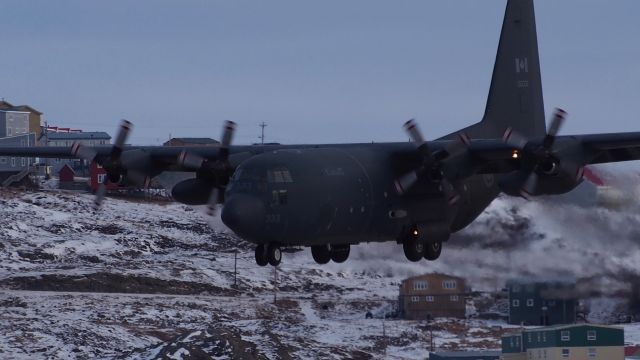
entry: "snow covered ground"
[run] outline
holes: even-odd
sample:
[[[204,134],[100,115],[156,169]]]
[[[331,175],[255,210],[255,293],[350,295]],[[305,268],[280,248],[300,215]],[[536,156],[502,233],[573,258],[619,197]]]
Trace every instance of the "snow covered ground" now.
[[[274,304],[274,269],[255,266],[252,246],[229,233],[218,219],[208,219],[202,211],[178,204],[148,203],[108,199],[99,213],[93,210],[91,195],[55,191],[25,192],[0,189],[0,329],[0,358],[187,358],[204,352],[223,358],[233,353],[248,358],[426,358],[430,333],[425,322],[397,320],[365,319],[365,312],[390,305],[397,297],[399,282],[406,277],[434,271],[465,277],[474,290],[500,290],[508,278],[594,278],[593,289],[606,294],[611,287],[628,291],[637,277],[640,215],[636,212],[577,207],[543,201],[527,202],[517,199],[498,199],[472,226],[451,238],[438,262],[408,263],[400,246],[392,243],[353,246],[350,260],[343,264],[315,265],[308,250],[286,254],[275,275],[278,291]],[[510,328],[503,323],[477,320],[465,321],[445,319],[431,325],[436,349],[497,349],[500,335]],[[640,344],[640,325],[627,325],[627,342]],[[607,305],[602,305],[597,319],[608,319]]]

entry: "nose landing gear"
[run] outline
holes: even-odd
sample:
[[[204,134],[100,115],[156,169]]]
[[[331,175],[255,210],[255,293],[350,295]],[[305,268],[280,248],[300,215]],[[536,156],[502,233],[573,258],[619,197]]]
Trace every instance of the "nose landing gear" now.
[[[265,266],[269,264],[273,266],[278,266],[282,259],[282,252],[279,246],[272,244],[264,245],[266,244],[261,244],[256,247],[255,252],[255,257],[256,263],[260,266]]]

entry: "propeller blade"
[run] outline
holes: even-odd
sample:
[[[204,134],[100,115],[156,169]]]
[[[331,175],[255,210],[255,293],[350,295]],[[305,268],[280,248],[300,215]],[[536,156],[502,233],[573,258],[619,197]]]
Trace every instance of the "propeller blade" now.
[[[72,154],[73,155],[89,162],[92,162],[97,154],[97,152],[92,148],[84,146],[79,142],[74,142],[71,148]]]
[[[127,171],[127,175],[126,177],[127,181],[139,186],[143,186],[146,190],[149,186],[151,181],[151,178],[143,172],[142,171],[134,170],[131,169]]]
[[[202,156],[184,150],[179,154],[178,159],[178,165],[185,168],[190,169],[196,170],[201,168],[205,160]]]
[[[106,193],[106,179],[105,182],[101,183],[98,188],[96,192],[96,195],[94,201],[94,209],[97,210],[100,208]]]
[[[543,145],[544,149],[550,149],[553,145],[555,138],[559,132],[566,118],[567,114],[565,111],[557,107],[554,112],[553,118],[549,127],[547,131],[547,134],[544,140]]]
[[[226,120],[224,126],[220,149],[220,154],[221,160],[227,160],[229,153],[229,149],[228,151],[230,145],[236,128],[236,124],[232,121]]]
[[[508,127],[505,131],[503,135],[503,141],[517,149],[522,150],[526,145],[528,141],[525,137],[521,135],[511,127]]]
[[[118,160],[122,152],[122,150],[131,131],[134,125],[129,121],[124,118],[121,122],[117,136],[115,141],[112,147],[111,156],[112,161]]]
[[[410,120],[406,122],[403,126],[405,130],[413,142],[417,144],[418,146],[422,145],[425,141],[419,129],[417,124],[414,119],[410,119]]]
[[[527,178],[520,191],[521,196],[526,199],[528,200],[532,197],[533,197],[536,191],[538,180],[538,176],[536,172],[532,171],[530,175]]]
[[[412,171],[403,175],[394,182],[395,189],[398,194],[401,195],[405,193],[416,183],[418,179],[418,175],[417,171]]]
[[[208,200],[207,207],[207,214],[212,217],[215,216],[216,212],[217,205],[219,201],[219,195],[220,193],[218,187],[213,187],[212,191]]]
[[[450,206],[454,205],[460,200],[460,196],[455,189],[455,188],[451,182],[450,182],[445,178],[441,181],[442,187],[442,191]]]

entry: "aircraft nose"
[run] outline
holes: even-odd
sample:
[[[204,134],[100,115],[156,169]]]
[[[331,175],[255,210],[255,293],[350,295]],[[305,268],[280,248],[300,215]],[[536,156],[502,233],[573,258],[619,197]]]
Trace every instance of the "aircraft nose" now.
[[[265,214],[265,208],[263,202],[254,196],[243,194],[235,194],[226,200],[221,214],[221,218],[224,224],[230,228],[239,235],[245,237],[258,237],[263,229]]]

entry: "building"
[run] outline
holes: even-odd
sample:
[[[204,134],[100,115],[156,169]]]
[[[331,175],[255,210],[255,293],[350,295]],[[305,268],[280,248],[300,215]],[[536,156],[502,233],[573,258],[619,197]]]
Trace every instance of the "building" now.
[[[78,142],[86,146],[106,146],[110,144],[111,140],[111,136],[105,132],[84,132],[76,130],[72,132],[48,131],[43,135],[47,146],[56,146],[69,147]],[[46,162],[52,167],[52,173],[57,174],[66,163],[74,170],[77,176],[89,176],[89,165],[85,160],[77,159],[50,159]]]
[[[69,183],[74,181],[75,173],[73,169],[67,164],[66,164],[59,170],[58,175],[60,183],[64,183],[65,182]]]
[[[502,337],[502,360],[526,360],[530,359],[557,360],[623,360],[625,352],[624,345],[624,329],[611,326],[584,324],[578,325],[563,325],[524,330],[518,333],[509,334]]]
[[[35,134],[36,141],[40,140],[42,133],[41,120],[43,113],[39,111],[28,105],[19,105],[15,106],[6,101],[2,100],[0,102],[0,110],[13,111],[19,112],[28,113],[28,132]]]
[[[509,316],[508,323],[516,325],[543,325],[570,324],[575,323],[577,307],[578,303],[575,297],[575,284],[563,282],[533,282],[512,280],[507,283],[507,287],[509,302]]]
[[[429,360],[499,360],[501,353],[498,351],[472,351],[464,352],[458,351],[456,352],[438,352],[429,354]]]
[[[20,111],[6,110],[0,110],[0,146],[33,146],[35,142],[35,135],[29,132],[29,113]],[[14,157],[5,156],[0,158],[0,180],[3,186],[9,185],[13,182],[22,180],[29,172],[30,167],[34,162],[32,158]],[[12,181],[5,181],[10,178]]]
[[[466,287],[465,280],[458,277],[435,273],[417,276],[406,279],[401,283],[399,291],[399,310],[401,315],[406,319],[419,320],[427,320],[438,317],[448,317],[465,318],[466,312]]]
[[[173,138],[169,140],[162,145],[166,146],[215,146],[219,144],[219,141],[209,138],[201,138],[190,137],[186,138]]]

